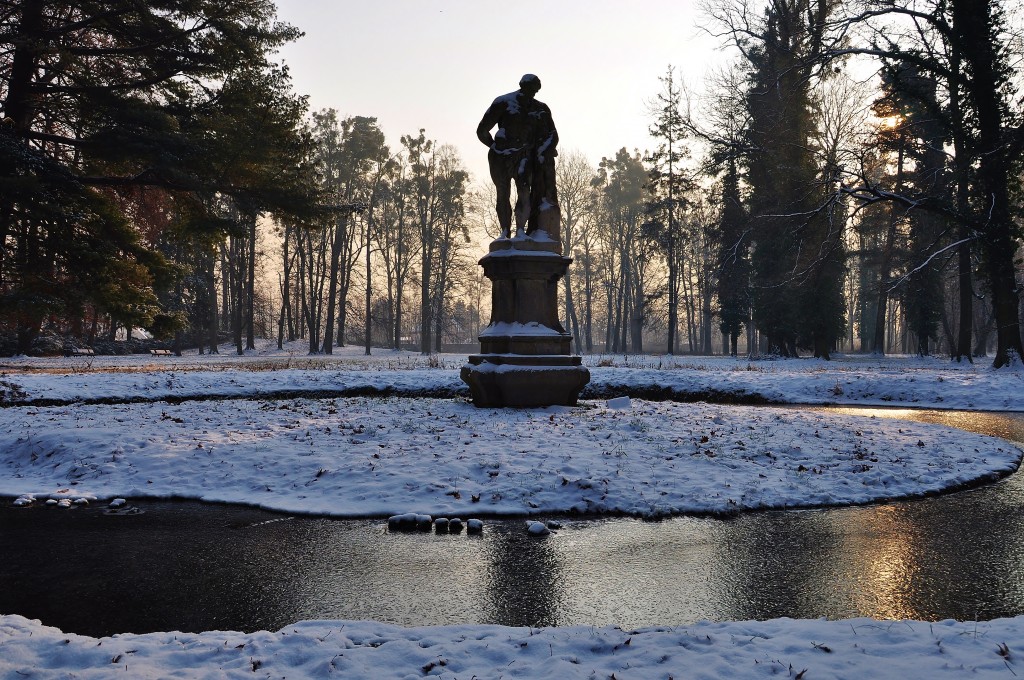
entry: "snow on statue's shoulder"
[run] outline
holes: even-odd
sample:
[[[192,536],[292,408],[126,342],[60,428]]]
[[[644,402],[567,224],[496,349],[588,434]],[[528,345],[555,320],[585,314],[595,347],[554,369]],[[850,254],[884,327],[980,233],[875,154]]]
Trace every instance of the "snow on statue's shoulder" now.
[[[494,101],[492,105],[506,105],[508,112],[514,114],[519,112],[519,103],[516,92],[513,92],[497,97]]]

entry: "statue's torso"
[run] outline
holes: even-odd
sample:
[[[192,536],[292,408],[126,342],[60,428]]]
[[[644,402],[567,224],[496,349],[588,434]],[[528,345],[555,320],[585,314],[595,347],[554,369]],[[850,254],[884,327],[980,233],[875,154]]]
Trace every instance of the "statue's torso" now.
[[[534,99],[526,100],[514,92],[497,98],[491,106],[498,109],[498,130],[494,137],[496,150],[520,149],[537,147],[549,136],[552,126],[550,112],[546,105]]]

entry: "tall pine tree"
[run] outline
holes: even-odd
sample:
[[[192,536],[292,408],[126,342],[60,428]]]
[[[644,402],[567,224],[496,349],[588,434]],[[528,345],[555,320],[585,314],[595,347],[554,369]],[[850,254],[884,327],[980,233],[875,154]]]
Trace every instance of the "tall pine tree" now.
[[[167,204],[198,230],[221,230],[228,224],[211,207],[220,193],[262,207],[300,184],[281,181],[281,171],[292,172],[295,138],[286,139],[277,149],[291,158],[271,175],[263,173],[254,187],[254,167],[271,168],[273,158],[239,173],[240,163],[226,176],[226,163],[233,157],[219,135],[228,130],[237,138],[245,126],[218,124],[231,80],[276,78],[266,54],[299,34],[294,28],[276,22],[270,0],[162,0],[150,3],[97,0],[69,3],[52,0],[23,0],[7,9],[0,39],[0,114],[0,324],[17,334],[19,350],[26,352],[47,317],[78,317],[87,305],[128,326],[139,324],[162,328],[167,317],[152,289],[167,277],[165,259],[145,232],[144,211],[135,210],[148,187],[177,196]],[[274,90],[274,86],[246,90],[253,94]],[[250,140],[249,149],[258,149],[258,138]]]
[[[754,245],[751,252],[753,320],[767,341],[769,351],[795,357],[798,346],[812,349],[815,356],[827,359],[845,327],[845,307],[841,290],[845,259],[841,222],[832,211],[811,145],[814,116],[810,87],[817,68],[829,3],[806,0],[772,0],[755,39],[750,40],[745,52],[752,68],[747,104],[749,114],[747,176],[751,189],[749,203]]]

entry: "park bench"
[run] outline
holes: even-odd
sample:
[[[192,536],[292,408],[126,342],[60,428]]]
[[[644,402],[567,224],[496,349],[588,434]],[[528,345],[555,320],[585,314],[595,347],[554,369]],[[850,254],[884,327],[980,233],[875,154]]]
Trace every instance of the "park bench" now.
[[[90,348],[81,348],[73,347],[66,350],[66,356],[94,356],[95,354],[94,350]]]
[[[149,353],[153,356],[169,356],[172,354],[171,350],[165,349],[151,349]]]

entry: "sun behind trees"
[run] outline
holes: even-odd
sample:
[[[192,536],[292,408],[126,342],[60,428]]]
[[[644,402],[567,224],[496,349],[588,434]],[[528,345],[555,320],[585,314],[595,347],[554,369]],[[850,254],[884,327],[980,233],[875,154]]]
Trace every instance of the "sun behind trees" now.
[[[737,68],[719,78],[705,115],[688,117],[689,131],[709,149],[706,169],[723,183],[716,238],[720,329],[735,343],[742,327],[748,327],[748,347],[791,357],[804,348],[825,359],[838,348],[927,354],[941,344],[957,359],[986,354],[994,334],[996,368],[1021,356],[1020,297],[1021,104],[1012,87],[1021,74],[1009,65],[1019,62],[1019,26],[1009,26],[1000,2],[840,2],[719,0],[706,3],[710,30],[738,51]],[[871,91],[855,84],[870,70],[879,73]]]

